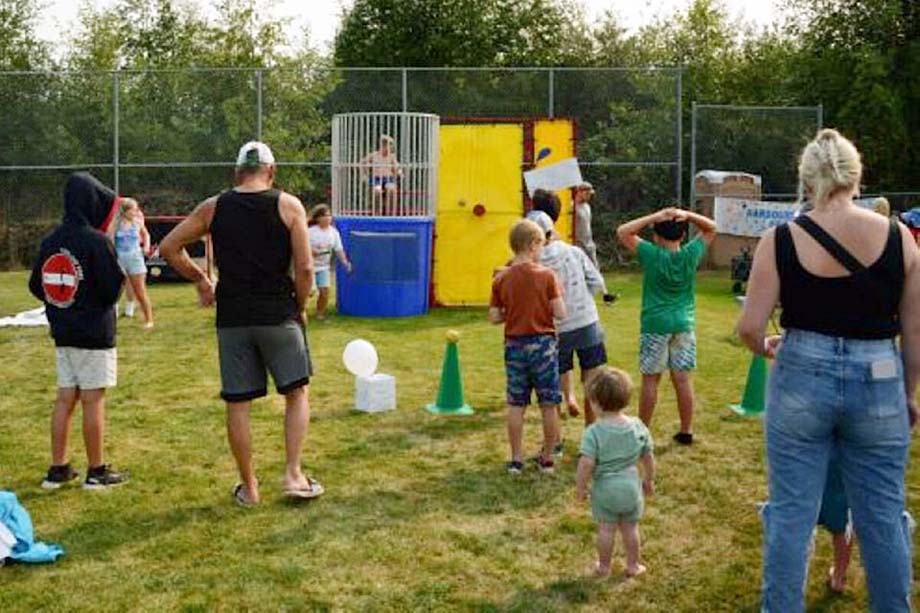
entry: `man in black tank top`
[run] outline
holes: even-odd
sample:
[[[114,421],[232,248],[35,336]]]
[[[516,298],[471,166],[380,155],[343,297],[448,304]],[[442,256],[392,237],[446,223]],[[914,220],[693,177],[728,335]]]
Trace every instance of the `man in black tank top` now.
[[[303,316],[313,280],[313,261],[308,239],[306,211],[295,196],[273,188],[276,161],[267,145],[253,141],[242,146],[237,159],[235,188],[205,200],[161,242],[160,252],[173,268],[196,285],[201,306],[217,305],[217,328],[222,398],[226,401],[228,437],[242,479],[232,492],[237,503],[247,507],[261,500],[251,455],[250,412],[251,400],[267,395],[267,370],[286,402],[286,472],[282,483],[285,495],[308,499],[324,493],[322,485],[302,473],[300,454],[309,423],[308,387],[311,368]],[[219,276],[217,287],[186,253],[183,247],[211,233]]]

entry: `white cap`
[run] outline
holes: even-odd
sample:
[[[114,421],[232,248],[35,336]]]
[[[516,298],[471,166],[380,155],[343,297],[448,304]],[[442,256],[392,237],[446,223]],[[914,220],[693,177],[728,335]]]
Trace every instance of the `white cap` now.
[[[584,189],[589,191],[592,193],[596,192],[595,191],[592,184],[590,182],[586,181],[582,181],[577,187],[577,189]]]
[[[554,224],[550,216],[543,211],[535,210],[531,210],[526,214],[525,218],[537,224],[541,229],[544,234],[546,234],[554,231]]]
[[[276,162],[271,150],[266,144],[258,141],[249,141],[240,148],[237,158],[236,165],[240,167],[251,167],[259,165],[272,165]]]

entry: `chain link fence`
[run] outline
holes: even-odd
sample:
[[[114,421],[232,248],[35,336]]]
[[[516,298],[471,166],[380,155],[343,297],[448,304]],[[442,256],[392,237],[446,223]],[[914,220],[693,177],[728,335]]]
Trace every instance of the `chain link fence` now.
[[[0,72],[0,103],[4,108],[6,128],[0,134],[0,267],[28,265],[43,234],[61,218],[64,178],[75,169],[88,169],[122,193],[138,197],[148,215],[186,213],[202,199],[231,185],[234,155],[241,143],[254,138],[270,143],[279,162],[278,184],[310,203],[329,200],[331,117],[344,112],[397,111],[434,113],[447,118],[571,117],[577,125],[576,147],[584,176],[596,186],[594,208],[601,254],[608,261],[614,258],[612,232],[607,232],[625,212],[681,198],[681,69],[522,69],[336,68],[303,67],[295,69],[199,69],[103,72]]]
[[[701,170],[710,170],[751,173],[761,178],[762,200],[788,200],[797,197],[797,158],[804,146],[823,125],[823,110],[821,106],[803,107],[778,107],[692,104],[690,172],[691,180]],[[695,182],[691,181],[691,202],[714,194],[697,192]]]

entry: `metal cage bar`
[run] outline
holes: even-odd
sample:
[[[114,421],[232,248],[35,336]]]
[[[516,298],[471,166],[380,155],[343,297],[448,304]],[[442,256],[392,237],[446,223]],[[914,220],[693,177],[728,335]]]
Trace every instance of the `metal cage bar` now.
[[[418,113],[348,113],[334,116],[332,122],[332,205],[334,215],[342,216],[433,217],[437,197],[438,145],[439,119],[437,115]]]

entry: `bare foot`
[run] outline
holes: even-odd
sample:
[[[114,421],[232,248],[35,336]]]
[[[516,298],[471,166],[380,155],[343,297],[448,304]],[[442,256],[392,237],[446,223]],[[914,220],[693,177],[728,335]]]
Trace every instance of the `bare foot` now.
[[[647,567],[639,563],[635,568],[631,569],[627,568],[624,575],[628,578],[633,578],[639,576],[647,571]]]
[[[827,584],[829,589],[834,592],[839,594],[845,592],[846,586],[846,575],[838,576],[833,565],[829,570]]]
[[[580,408],[577,403],[577,401],[567,401],[567,407],[569,416],[576,417],[580,415]]]
[[[610,566],[603,567],[600,562],[601,561],[596,561],[593,567],[593,572],[596,577],[602,579],[610,577],[611,571]]]

